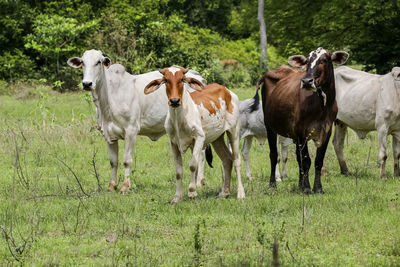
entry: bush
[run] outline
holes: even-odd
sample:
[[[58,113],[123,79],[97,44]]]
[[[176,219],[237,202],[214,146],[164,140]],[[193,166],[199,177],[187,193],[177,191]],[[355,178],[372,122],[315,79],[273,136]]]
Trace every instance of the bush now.
[[[3,80],[0,80],[0,95],[6,95],[10,94],[9,85],[8,87],[8,82]]]
[[[22,51],[16,48],[12,53],[10,52],[5,52],[0,58],[0,79],[9,80],[25,80],[33,77],[35,72],[34,71],[35,64],[28,56],[24,55]]]

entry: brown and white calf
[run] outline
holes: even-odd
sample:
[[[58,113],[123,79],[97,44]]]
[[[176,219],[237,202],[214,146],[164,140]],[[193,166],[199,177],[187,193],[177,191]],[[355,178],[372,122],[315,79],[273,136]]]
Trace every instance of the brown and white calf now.
[[[181,67],[173,66],[174,67],[165,68],[160,71],[163,77],[152,81],[144,89],[145,94],[149,94],[160,88],[161,84],[166,84],[166,92],[168,99],[169,110],[167,116],[165,124],[166,131],[169,136],[175,164],[177,182],[176,193],[171,203],[176,203],[182,199],[182,155],[190,147],[192,151],[192,157],[190,161],[191,180],[189,186],[188,198],[193,198],[197,196],[196,187],[196,174],[198,170],[199,161],[203,149],[208,144],[212,144],[217,154],[221,159],[224,167],[224,179],[221,192],[219,197],[227,197],[230,193],[230,182],[233,162],[237,176],[238,184],[237,198],[241,199],[245,198],[245,194],[241,179],[241,175],[240,171],[241,165],[239,149],[239,100],[237,96],[222,85],[216,84],[212,84],[205,86],[197,80],[186,76],[187,70]],[[224,133],[227,133],[228,139],[232,149],[232,154],[224,142]],[[191,93],[183,87],[186,82],[191,88],[197,90]]]

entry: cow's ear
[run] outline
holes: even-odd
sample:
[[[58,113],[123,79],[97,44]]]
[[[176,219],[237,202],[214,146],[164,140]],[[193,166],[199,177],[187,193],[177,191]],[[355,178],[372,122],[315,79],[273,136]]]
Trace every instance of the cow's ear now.
[[[194,78],[188,77],[185,76],[183,80],[184,82],[188,83],[188,84],[191,88],[195,90],[200,91],[204,88],[204,86],[201,82]]]
[[[349,54],[347,52],[343,51],[337,51],[332,54],[331,59],[335,64],[341,65],[345,63],[349,57]]]
[[[82,66],[82,62],[81,58],[75,57],[68,59],[67,64],[72,67],[75,68],[80,68]]]
[[[108,57],[104,57],[103,60],[103,65],[107,67],[107,68],[111,65],[111,61]]]
[[[393,76],[396,81],[400,81],[400,67],[394,67],[391,72]]]
[[[304,67],[307,63],[307,58],[305,56],[301,55],[294,55],[289,57],[288,62],[291,66],[296,67]]]
[[[157,90],[160,86],[166,82],[164,78],[160,78],[152,81],[144,88],[144,92],[146,95],[151,93]]]

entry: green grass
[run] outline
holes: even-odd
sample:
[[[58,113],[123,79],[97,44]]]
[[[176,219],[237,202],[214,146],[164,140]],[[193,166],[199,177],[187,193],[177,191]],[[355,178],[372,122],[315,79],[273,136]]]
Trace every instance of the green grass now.
[[[242,165],[242,174],[247,197],[243,202],[236,199],[236,176],[233,177],[232,196],[226,200],[216,198],[221,186],[221,163],[215,155],[214,169],[206,168],[206,186],[198,190],[198,199],[190,200],[186,197],[177,205],[169,205],[175,191],[175,171],[167,135],[155,143],[144,137],[138,137],[134,162],[133,182],[137,187],[128,195],[106,192],[110,170],[105,140],[95,128],[94,106],[86,101],[84,93],[57,94],[44,89],[30,88],[30,97],[0,96],[0,224],[1,228],[0,251],[0,265],[19,264],[33,266],[260,266],[271,266],[273,239],[277,239],[279,263],[284,266],[400,266],[400,180],[393,177],[393,160],[390,150],[387,167],[388,179],[380,180],[376,134],[371,134],[367,140],[361,141],[351,132],[345,147],[345,153],[352,176],[341,176],[331,143],[326,154],[327,176],[322,177],[325,195],[303,196],[297,188],[298,167],[295,159],[294,146],[290,147],[288,166],[289,180],[279,183],[276,190],[268,190],[269,161],[267,145],[260,146],[254,142],[251,153],[251,164],[255,180],[248,182]],[[185,156],[184,183],[186,194],[189,181],[189,153]],[[94,151],[98,151],[95,160],[100,179],[101,190],[99,191],[92,164]],[[235,90],[241,99],[253,96],[254,88]],[[71,168],[82,184],[85,196],[71,171],[61,161]],[[310,143],[312,158],[316,149]],[[114,242],[105,241],[115,234]],[[120,143],[120,160],[124,148]],[[120,163],[119,175],[120,179],[123,171]],[[15,163],[18,149],[19,164]]]

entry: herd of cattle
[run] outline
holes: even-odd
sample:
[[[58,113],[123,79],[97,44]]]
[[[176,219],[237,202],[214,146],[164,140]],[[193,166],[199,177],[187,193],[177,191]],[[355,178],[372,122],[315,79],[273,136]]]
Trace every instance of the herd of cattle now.
[[[237,176],[237,197],[242,200],[246,196],[241,179],[241,163],[239,149],[239,140],[244,139],[242,150],[245,163],[247,178],[253,179],[249,164],[249,154],[253,136],[262,144],[268,139],[271,165],[270,186],[275,187],[278,180],[287,178],[286,163],[289,145],[294,142],[299,169],[299,186],[305,194],[311,192],[308,174],[311,164],[306,141],[313,140],[317,147],[313,193],[322,193],[321,171],[333,124],[336,124],[333,143],[342,174],[349,174],[343,154],[343,145],[347,127],[353,128],[361,139],[370,131],[377,130],[379,142],[380,175],[385,177],[386,146],[388,133],[393,136],[394,173],[399,176],[400,136],[400,68],[396,67],[387,75],[375,75],[345,67],[340,67],[334,70],[332,62],[341,65],[347,61],[349,55],[341,50],[331,54],[323,48],[318,48],[307,57],[300,55],[289,57],[289,64],[296,68],[283,65],[277,69],[266,72],[258,82],[256,95],[251,99],[240,101],[236,95],[225,87],[216,83],[208,85],[198,72],[177,66],[138,75],[130,75],[121,64],[114,64],[98,50],[87,50],[81,58],[70,58],[67,63],[74,68],[83,68],[83,88],[91,91],[96,108],[97,126],[106,139],[111,166],[110,191],[117,190],[118,140],[125,139],[124,159],[124,180],[120,191],[125,194],[130,188],[130,171],[137,134],[147,136],[154,141],[166,133],[169,137],[176,170],[177,184],[173,204],[182,200],[182,155],[190,147],[192,154],[190,165],[191,178],[188,195],[190,199],[197,196],[196,188],[204,185],[204,157],[211,167],[212,158],[210,143],[223,163],[224,177],[220,197],[229,197],[232,166]],[[281,143],[283,168],[280,175],[278,168],[279,157],[277,142]],[[261,101],[257,92],[262,84]],[[226,133],[228,144],[224,142]]]

